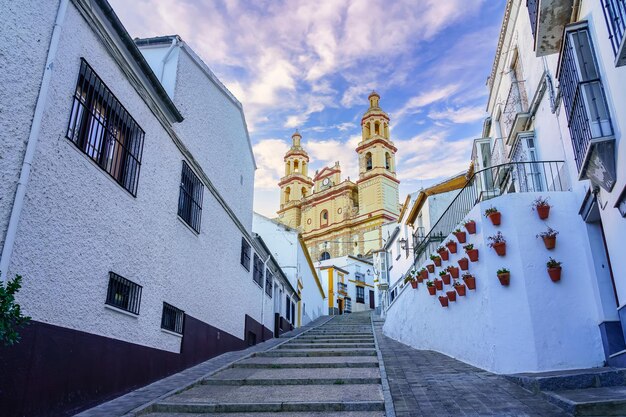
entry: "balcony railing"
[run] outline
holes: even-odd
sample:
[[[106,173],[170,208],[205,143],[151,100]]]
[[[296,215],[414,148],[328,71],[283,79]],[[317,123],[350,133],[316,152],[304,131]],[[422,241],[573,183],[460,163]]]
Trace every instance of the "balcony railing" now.
[[[533,39],[536,39],[537,22],[539,9],[539,0],[528,0],[526,2],[529,14],[531,28],[533,36]]]
[[[456,229],[464,218],[477,203],[511,192],[533,192],[566,191],[570,188],[563,161],[538,161],[536,162],[515,162],[494,166],[475,172],[444,212],[421,243],[416,246],[414,265],[418,266],[424,263],[428,256],[436,251],[436,249],[447,236]]]
[[[507,162],[508,145],[506,147],[504,138],[496,138],[494,141],[493,146],[491,150],[491,166],[501,165]]]
[[[339,283],[338,281],[337,286],[339,292],[343,292],[347,294],[347,284],[340,282]]]
[[[609,35],[609,39],[611,43],[614,54],[616,57],[616,66],[626,65],[626,44],[625,40],[626,26],[626,0],[602,0],[603,9]]]

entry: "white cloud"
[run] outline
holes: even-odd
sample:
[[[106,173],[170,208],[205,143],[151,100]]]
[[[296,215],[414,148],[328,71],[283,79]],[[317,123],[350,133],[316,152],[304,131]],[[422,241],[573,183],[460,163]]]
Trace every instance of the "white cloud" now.
[[[459,90],[460,86],[459,84],[450,84],[448,85],[442,86],[426,91],[422,92],[417,95],[412,97],[399,109],[392,113],[396,121],[396,122],[406,115],[414,114],[418,112],[423,108],[434,103],[450,98]]]
[[[279,180],[284,174],[284,156],[291,146],[281,139],[264,139],[255,144],[253,149],[257,166],[257,170],[255,174],[255,187],[263,189],[277,189]]]
[[[447,108],[441,111],[433,111],[429,112],[428,117],[434,120],[447,120],[459,124],[471,123],[483,119],[486,115],[484,104],[479,106],[470,106],[457,108],[455,109]]]

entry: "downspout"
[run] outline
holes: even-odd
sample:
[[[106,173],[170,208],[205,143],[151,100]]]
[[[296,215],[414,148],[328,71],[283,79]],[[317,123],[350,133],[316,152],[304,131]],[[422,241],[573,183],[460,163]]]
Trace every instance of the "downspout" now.
[[[179,37],[175,36],[161,63],[161,68],[159,77],[159,81],[163,82],[163,78],[164,74],[165,66],[172,52],[178,43],[178,38]]]
[[[23,207],[26,190],[41,128],[41,125],[46,104],[53,70],[59,44],[62,27],[64,21],[69,0],[61,0],[58,8],[47,57],[39,93],[37,100],[30,132],[27,143],[23,161],[8,225],[1,256],[0,257],[0,283],[5,282],[16,237],[19,221]]]

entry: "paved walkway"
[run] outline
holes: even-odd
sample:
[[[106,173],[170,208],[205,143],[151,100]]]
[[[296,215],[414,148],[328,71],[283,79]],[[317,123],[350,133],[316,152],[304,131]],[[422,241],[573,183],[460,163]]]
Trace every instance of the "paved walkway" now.
[[[568,415],[559,408],[502,377],[469,365],[434,351],[420,351],[382,335],[382,322],[375,321],[374,324],[378,345],[382,355],[397,417],[446,416],[516,416],[529,416],[564,417]]]

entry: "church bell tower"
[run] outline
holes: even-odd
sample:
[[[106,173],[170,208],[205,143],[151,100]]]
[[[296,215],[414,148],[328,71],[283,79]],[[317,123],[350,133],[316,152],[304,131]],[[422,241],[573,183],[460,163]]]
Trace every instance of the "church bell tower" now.
[[[308,175],[308,169],[309,157],[306,151],[302,148],[301,143],[302,136],[297,130],[292,136],[292,146],[284,156],[285,168],[285,174],[281,179],[279,183],[281,192],[280,199],[280,209],[278,213],[280,221],[285,225],[296,228],[300,226],[302,204],[304,199],[310,194],[313,186],[313,181]]]

